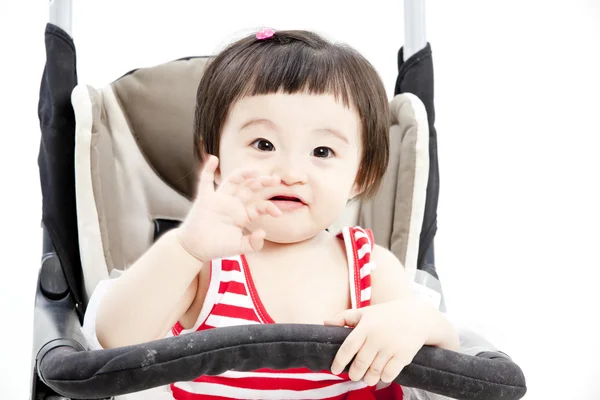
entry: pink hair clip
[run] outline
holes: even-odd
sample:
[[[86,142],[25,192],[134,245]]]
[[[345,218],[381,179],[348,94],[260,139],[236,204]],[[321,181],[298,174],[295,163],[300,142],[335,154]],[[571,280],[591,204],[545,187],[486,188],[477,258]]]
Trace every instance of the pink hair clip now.
[[[275,31],[269,28],[264,28],[257,32],[256,34],[256,38],[259,40],[264,40],[270,38],[274,35]]]

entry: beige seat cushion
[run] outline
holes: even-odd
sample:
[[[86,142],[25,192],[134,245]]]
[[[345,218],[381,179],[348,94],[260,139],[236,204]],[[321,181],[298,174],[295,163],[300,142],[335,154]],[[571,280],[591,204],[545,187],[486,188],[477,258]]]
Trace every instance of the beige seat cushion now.
[[[424,105],[417,97],[411,94],[403,94],[395,97],[391,103],[392,121],[390,132],[390,161],[381,186],[375,197],[362,205],[358,222],[362,226],[371,228],[378,244],[391,250],[400,260],[405,267],[410,279],[414,279],[417,263],[420,234],[424,216],[426,193],[429,170],[429,136],[427,116]]]

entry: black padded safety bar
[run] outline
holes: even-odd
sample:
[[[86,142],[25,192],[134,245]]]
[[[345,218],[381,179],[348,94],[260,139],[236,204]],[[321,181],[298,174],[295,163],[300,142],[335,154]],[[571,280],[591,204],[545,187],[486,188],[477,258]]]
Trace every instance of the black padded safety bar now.
[[[55,348],[44,355],[38,362],[38,373],[44,383],[63,396],[86,399],[94,399],[136,392],[180,381],[190,381],[202,375],[216,375],[232,369],[239,371],[251,371],[263,368],[280,370],[291,368],[305,367],[313,371],[328,370],[337,351],[349,332],[348,328],[293,324],[276,324],[229,327],[197,332],[136,345],[104,350],[83,351],[67,346]],[[518,400],[526,393],[525,379],[520,367],[508,359],[470,356],[434,347],[425,346],[419,351],[411,364],[405,367],[395,382],[403,386],[417,388],[458,399],[489,400]]]

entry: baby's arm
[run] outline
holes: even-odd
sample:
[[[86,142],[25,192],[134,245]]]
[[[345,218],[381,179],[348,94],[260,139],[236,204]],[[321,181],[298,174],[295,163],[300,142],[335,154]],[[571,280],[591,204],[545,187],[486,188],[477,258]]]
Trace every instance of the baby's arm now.
[[[403,266],[394,254],[381,246],[375,245],[372,255],[377,267],[372,271],[372,297],[371,301],[373,305],[415,297]],[[417,301],[421,310],[422,317],[431,324],[431,334],[425,344],[444,348],[457,351],[459,347],[459,343],[457,331],[447,318],[440,312],[429,304],[423,301]]]
[[[169,330],[189,308],[196,295],[198,284],[198,274],[204,264],[193,257],[180,245],[176,229],[165,234],[113,284],[99,305],[96,321],[96,334],[103,349],[141,343],[158,339],[164,337]]]
[[[417,352],[425,345],[435,346],[455,351],[459,349],[458,334],[452,325],[436,308],[413,293],[403,267],[397,258],[389,251],[379,246],[375,246],[371,260],[377,265],[371,274],[371,306],[345,311],[324,323],[331,325],[355,327],[341,346],[333,361],[331,370],[335,374],[340,374],[350,362],[349,375],[352,380],[357,381],[363,379],[369,385],[376,385],[380,380],[387,383],[395,379],[404,367],[411,363]]]
[[[263,189],[279,184],[281,179],[271,176],[260,176],[257,171],[238,170],[226,178],[217,190],[214,184],[214,175],[218,165],[218,158],[210,156],[206,161],[199,181],[196,198],[186,218],[178,228],[165,234],[110,287],[99,305],[95,323],[97,340],[103,348],[117,347],[141,343],[163,338],[168,331],[190,307],[197,294],[199,273],[204,265],[215,259],[260,250],[264,243],[265,232],[261,230],[249,231],[251,223],[262,215],[281,216],[281,211],[267,199],[269,194]]]

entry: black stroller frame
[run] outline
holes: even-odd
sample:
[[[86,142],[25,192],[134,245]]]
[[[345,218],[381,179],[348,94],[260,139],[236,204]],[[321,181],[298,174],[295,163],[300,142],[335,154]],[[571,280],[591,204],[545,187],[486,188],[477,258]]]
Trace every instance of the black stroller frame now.
[[[45,30],[46,62],[40,87],[39,112],[41,139],[38,161],[43,200],[43,253],[36,292],[34,322],[34,338],[31,371],[31,399],[105,399],[197,377],[204,374],[213,375],[232,369],[247,371],[263,368],[282,369],[304,366],[316,370],[327,369],[348,333],[346,328],[277,324],[214,329],[132,346],[90,352],[81,330],[87,302],[85,295],[79,250],[74,175],[75,119],[70,96],[77,83],[75,46],[71,34],[71,0],[50,0],[50,20]],[[525,378],[521,369],[509,356],[490,347],[472,355],[425,346],[395,380],[398,384],[457,399],[492,400],[514,400],[522,398],[526,392]],[[424,217],[419,246],[416,281],[442,293],[435,267],[433,243],[437,228],[437,208],[439,189],[439,178],[433,93],[433,67],[431,45],[426,41],[423,28],[424,10],[423,0],[405,0],[406,43],[398,52],[398,74],[394,94],[413,93],[424,103],[428,117],[430,166]],[[461,336],[461,341],[470,340],[468,336]]]

